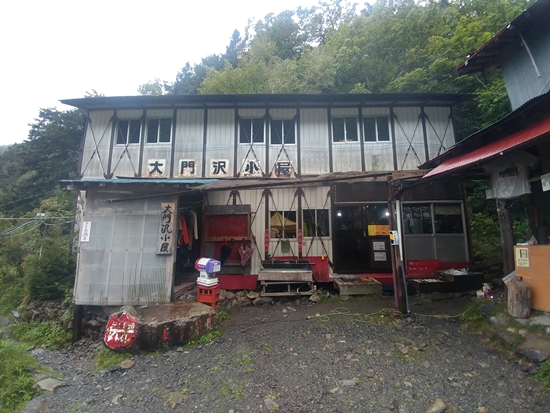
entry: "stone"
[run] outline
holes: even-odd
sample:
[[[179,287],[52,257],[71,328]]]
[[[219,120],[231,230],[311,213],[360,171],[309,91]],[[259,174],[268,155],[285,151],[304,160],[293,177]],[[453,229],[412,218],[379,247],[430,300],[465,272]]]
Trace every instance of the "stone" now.
[[[19,412],[22,413],[49,413],[50,411],[49,406],[50,408],[50,403],[48,397],[48,395],[44,394],[33,399],[28,402],[24,409]]]
[[[353,379],[351,380],[340,380],[339,382],[340,386],[345,387],[352,387],[356,385],[357,384],[357,380]]]
[[[531,325],[539,325],[543,326],[550,327],[550,317],[543,315],[539,316],[536,316],[531,318]]]
[[[427,413],[443,413],[447,411],[447,407],[445,403],[440,398],[436,398],[434,402],[426,412]]]
[[[267,297],[261,297],[262,302],[265,304],[269,304],[273,303],[274,299],[271,297],[265,296]]]
[[[398,411],[399,407],[398,401],[396,399],[392,399],[389,406],[390,410],[394,411]]]
[[[501,341],[508,345],[514,345],[516,342],[516,337],[508,332],[507,331],[497,330],[495,334]]]
[[[331,394],[335,394],[339,392],[340,391],[340,387],[336,387],[334,388],[329,391]]]
[[[171,393],[169,397],[169,403],[171,408],[174,409],[176,406],[177,405],[182,403],[184,399],[183,400],[183,395],[180,393]]]
[[[520,324],[525,326],[529,324],[529,319],[515,318],[515,321],[519,323]]]
[[[538,363],[541,363],[550,358],[550,338],[538,335],[529,335],[524,342],[518,348],[518,353]]]
[[[34,385],[33,386],[34,389],[40,389],[49,392],[53,393],[54,392],[60,387],[66,386],[66,384],[61,381],[52,378],[48,378],[38,382]]]
[[[16,311],[12,311],[11,313],[13,318],[16,320],[20,319],[20,313]]]
[[[259,297],[258,297],[251,302],[255,305],[262,305],[263,303],[262,299]]]
[[[268,397],[269,398],[264,399],[264,404],[265,408],[269,411],[276,411],[279,407],[279,406],[272,398]]]
[[[258,298],[259,298],[259,294],[258,293],[254,291],[250,291],[247,295],[248,298],[253,301],[254,300]]]
[[[321,301],[322,299],[317,293],[313,294],[309,297],[309,301],[314,302],[312,303],[317,303]]]
[[[119,364],[120,368],[126,370],[130,369],[135,366],[133,365],[135,364],[133,360],[129,359],[127,359],[123,361]]]
[[[123,395],[121,394],[116,394],[113,398],[112,396],[111,403],[112,403],[116,405],[120,404],[120,400],[122,399]]]
[[[234,293],[230,291],[226,291],[225,294],[225,298],[228,300],[233,300],[231,299],[235,298],[235,294]]]
[[[489,411],[487,407],[478,407],[475,411],[475,413],[487,413]]]

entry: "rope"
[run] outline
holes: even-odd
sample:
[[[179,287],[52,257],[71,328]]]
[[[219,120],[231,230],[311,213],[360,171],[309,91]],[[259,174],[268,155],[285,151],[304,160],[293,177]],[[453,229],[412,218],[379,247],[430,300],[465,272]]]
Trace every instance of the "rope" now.
[[[352,321],[365,323],[373,320],[370,319],[374,317],[387,316],[385,315],[392,316],[388,313],[397,311],[396,309],[384,308],[372,313],[352,313],[347,307],[337,307],[329,313],[312,315],[308,316],[307,319],[318,319],[319,321],[326,322],[330,321],[330,318],[334,316],[344,316],[351,317]],[[413,315],[417,316],[444,319],[448,319],[461,317],[468,312],[468,309],[457,315],[452,315],[442,314],[434,315],[414,313]]]

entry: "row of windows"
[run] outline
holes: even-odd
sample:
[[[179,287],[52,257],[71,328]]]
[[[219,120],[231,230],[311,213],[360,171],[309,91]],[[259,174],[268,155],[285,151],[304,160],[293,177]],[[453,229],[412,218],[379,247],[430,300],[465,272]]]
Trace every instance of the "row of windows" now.
[[[332,117],[332,139],[334,143],[347,142],[359,142],[359,131],[358,117]],[[390,142],[389,121],[388,116],[378,116],[363,118],[364,142]],[[270,124],[270,145],[292,145],[296,143],[296,128],[294,119],[272,120]],[[150,144],[171,142],[172,128],[172,118],[148,118],[146,128],[146,142]],[[264,118],[254,118],[252,119],[240,119],[239,130],[239,144],[265,143]],[[119,120],[117,124],[116,145],[140,144],[141,119],[130,119],[128,120]]]

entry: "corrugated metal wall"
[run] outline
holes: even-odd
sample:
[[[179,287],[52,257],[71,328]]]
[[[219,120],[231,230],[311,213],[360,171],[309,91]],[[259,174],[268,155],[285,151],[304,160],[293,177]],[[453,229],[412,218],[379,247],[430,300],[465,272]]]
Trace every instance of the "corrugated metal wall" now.
[[[123,202],[108,203],[107,199],[120,198],[120,192],[88,192],[82,221],[91,223],[89,242],[81,242],[79,246],[79,256],[74,295],[76,305],[138,305],[169,302],[171,297],[174,255],[156,255],[162,202],[177,202],[174,196],[135,200]]]
[[[332,254],[332,241],[333,237],[332,230],[332,220],[331,201],[328,195],[330,187],[324,185],[323,187],[303,188],[304,195],[302,202],[302,209],[326,209],[329,219],[329,228],[331,229],[331,233],[330,237],[323,237],[323,242],[320,241],[319,237],[304,237],[303,246],[303,257],[327,255],[331,260]]]
[[[416,170],[419,165],[425,162],[425,157],[424,142],[422,124],[419,119],[420,111],[419,107],[401,107],[393,109],[397,118],[395,121],[395,142],[397,158],[397,170]]]
[[[322,174],[330,172],[329,163],[328,126],[327,109],[301,109],[300,114],[301,142],[301,156],[302,174]]]
[[[82,158],[81,172],[84,178],[103,178],[107,171],[109,156],[109,152],[111,144],[111,137],[113,125],[110,121],[114,113],[113,111],[98,111],[90,113],[90,120],[87,125]]]
[[[233,153],[234,149],[235,135],[235,111],[231,109],[208,110],[208,120],[207,125],[208,137],[206,147],[206,177],[210,177],[210,163],[212,159],[229,159],[229,166],[228,170],[229,176],[233,175],[234,162],[233,161],[234,157]]]
[[[203,161],[204,117],[205,110],[197,109],[189,110],[177,110],[177,118],[175,139],[174,170],[174,178],[179,176],[180,159],[197,159],[196,172],[196,176],[201,178]]]
[[[196,176],[201,178],[204,165],[205,177],[211,177],[211,160],[216,159],[226,159],[228,164],[226,169],[229,177],[234,176],[234,171],[239,172],[245,158],[251,160],[257,157],[264,173],[273,171],[276,160],[286,160],[287,156],[281,149],[281,145],[269,145],[269,165],[266,156],[266,142],[254,144],[252,153],[249,144],[238,144],[235,158],[235,109],[211,109],[207,111],[206,157],[203,159],[205,109],[182,109],[177,111],[175,130],[173,177],[179,177],[179,159],[197,160]],[[301,108],[300,113],[299,133],[300,143],[285,145],[285,149],[296,171],[298,167],[298,146],[300,150],[302,175],[324,174],[330,172],[329,153],[332,149],[333,172],[362,171],[361,142],[329,142],[329,123],[327,108]],[[426,155],[422,122],[419,118],[421,111],[420,107],[399,107],[393,109],[397,117],[394,123],[395,135],[391,142],[363,142],[365,171],[394,171],[393,154],[393,139],[396,145],[397,170],[416,170],[418,165],[425,161]],[[98,178],[107,173],[112,126],[110,122],[113,112],[90,112],[91,122],[87,128],[82,167],[85,178]],[[143,142],[144,153],[140,155],[141,144],[114,145],[112,152],[111,171],[114,176],[132,177],[136,174],[147,177],[148,159],[166,159],[165,176],[170,176],[172,143],[147,144]],[[425,107],[429,158],[437,156],[442,146],[446,149],[454,144],[454,131],[449,117],[450,109],[446,107]],[[277,108],[269,111],[273,120],[294,119],[298,110]],[[264,118],[266,113],[264,108],[252,109],[238,109],[240,118]],[[335,108],[330,111],[332,116],[359,116],[358,108]],[[390,116],[389,108],[362,108],[363,117],[380,115]],[[118,119],[140,119],[144,112],[140,110],[124,110],[117,113]],[[146,117],[173,117],[173,110],[152,110],[146,112]],[[269,140],[269,131],[266,123],[265,140]],[[357,124],[359,137],[363,125]],[[93,137],[98,141],[98,155]],[[140,156],[142,157],[142,168],[139,172]]]

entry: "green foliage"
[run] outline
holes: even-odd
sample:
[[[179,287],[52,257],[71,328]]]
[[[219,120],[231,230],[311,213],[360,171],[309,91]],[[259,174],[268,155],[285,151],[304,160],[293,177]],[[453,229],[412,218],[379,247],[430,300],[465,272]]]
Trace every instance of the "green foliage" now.
[[[0,315],[6,315],[19,306],[25,294],[24,283],[24,279],[16,270],[16,268],[3,263],[3,257],[0,255]]]
[[[216,330],[212,330],[199,338],[196,342],[199,344],[208,344],[215,340],[216,338],[220,337],[221,333],[218,329],[214,329]]]
[[[14,412],[18,411],[30,400],[37,394],[38,391],[31,389],[35,382],[32,376],[32,371],[38,368],[38,364],[30,354],[21,346],[10,341],[0,340],[0,412]]]
[[[542,381],[542,388],[547,391],[550,391],[550,360],[546,360],[545,362],[540,365],[540,369],[535,378],[541,381]]]
[[[72,334],[61,325],[55,322],[42,322],[32,321],[30,322],[20,322],[11,324],[9,328],[10,329],[10,333],[18,342],[31,347],[36,347],[43,346],[50,349],[58,349],[70,345]]]
[[[104,369],[111,366],[115,366],[132,356],[128,353],[124,352],[116,352],[111,350],[107,348],[103,348],[95,354],[95,362],[96,370]]]

